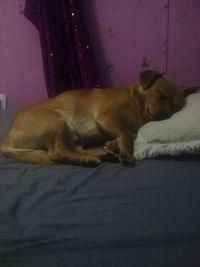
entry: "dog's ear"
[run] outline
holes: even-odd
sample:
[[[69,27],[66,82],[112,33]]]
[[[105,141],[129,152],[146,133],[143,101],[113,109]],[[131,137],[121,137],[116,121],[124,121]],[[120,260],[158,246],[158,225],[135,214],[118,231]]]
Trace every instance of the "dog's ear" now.
[[[186,98],[187,96],[196,92],[199,90],[200,90],[200,88],[196,86],[192,86],[194,87],[186,87],[188,88],[184,87],[183,89],[184,95]]]
[[[151,87],[156,80],[163,75],[158,72],[153,70],[145,70],[140,73],[140,82],[144,90],[146,90]]]

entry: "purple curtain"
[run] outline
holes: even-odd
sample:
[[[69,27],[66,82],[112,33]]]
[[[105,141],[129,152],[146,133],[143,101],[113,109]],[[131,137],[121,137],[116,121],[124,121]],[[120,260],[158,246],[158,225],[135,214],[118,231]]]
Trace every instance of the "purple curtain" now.
[[[38,29],[40,36],[44,70],[47,88],[49,96],[54,96],[69,89],[78,88],[87,88],[98,87],[100,86],[90,43],[87,34],[81,9],[81,4],[80,0],[25,0],[25,15]]]

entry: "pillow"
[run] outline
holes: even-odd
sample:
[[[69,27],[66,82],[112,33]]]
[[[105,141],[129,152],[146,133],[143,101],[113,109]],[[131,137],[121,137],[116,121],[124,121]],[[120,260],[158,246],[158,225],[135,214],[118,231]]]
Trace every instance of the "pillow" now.
[[[134,157],[139,160],[147,158],[155,158],[159,156],[178,156],[183,154],[186,155],[195,155],[200,153],[200,91],[187,97],[185,107],[170,118],[166,120],[150,122],[140,128],[136,139],[134,145]]]

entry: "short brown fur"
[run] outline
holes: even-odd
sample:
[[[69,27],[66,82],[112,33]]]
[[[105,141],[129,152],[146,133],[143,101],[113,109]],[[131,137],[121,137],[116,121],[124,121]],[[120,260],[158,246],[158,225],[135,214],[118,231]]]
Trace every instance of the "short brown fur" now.
[[[133,162],[133,142],[139,128],[149,121],[164,119],[169,117],[184,106],[185,102],[185,98],[183,92],[177,88],[175,84],[157,72],[149,70],[141,73],[140,80],[124,88],[112,89],[72,90],[32,105],[19,111],[11,124],[10,128],[1,143],[1,152],[4,156],[9,157],[21,162],[35,164],[53,164],[57,163],[90,166],[95,166],[103,161],[115,158],[116,154],[120,155],[121,160],[128,163]]]

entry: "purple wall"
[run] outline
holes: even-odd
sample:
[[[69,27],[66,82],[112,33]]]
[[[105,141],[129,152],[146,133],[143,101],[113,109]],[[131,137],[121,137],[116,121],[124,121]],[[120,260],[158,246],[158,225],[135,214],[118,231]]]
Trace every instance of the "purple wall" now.
[[[169,34],[169,46],[168,69],[168,75],[173,79],[181,83],[188,85],[200,85],[200,0],[182,0],[180,1],[176,0],[174,1],[170,1]]]
[[[90,30],[90,34],[96,53],[96,59],[99,63],[100,71],[105,82],[106,86],[119,86],[130,82],[137,78],[139,72],[142,68],[143,58],[147,56],[147,62],[153,69],[160,69],[160,60],[161,42],[162,32],[160,27],[162,19],[161,6],[161,1],[135,0],[134,1],[130,0],[122,1],[124,0],[89,0],[83,1],[87,5],[85,8],[85,14],[87,14],[88,24]],[[97,57],[99,53],[101,56]]]
[[[168,0],[153,1],[145,0],[82,0],[89,30],[95,53],[95,57],[105,86],[120,86],[128,83],[136,79],[139,72],[145,68],[141,66],[145,57],[148,68],[156,69],[162,71],[166,69],[168,76],[178,83],[185,85],[200,85],[200,77],[199,73],[200,67],[200,1],[196,0],[169,1],[170,4],[169,9],[164,7],[168,2]],[[38,31],[20,12],[24,5],[24,0],[5,0],[0,2],[0,44],[1,48],[0,67],[0,92],[5,92],[8,96],[8,106],[24,106],[47,96],[44,78]],[[166,43],[168,48],[168,52],[166,55]]]
[[[131,81],[138,77],[138,72],[142,69],[141,65],[145,56],[147,59],[148,68],[156,69],[162,71],[167,70],[168,76],[178,83],[184,85],[200,85],[200,77],[199,73],[200,67],[200,0],[184,0],[180,1],[176,0],[171,1],[165,0],[156,1],[142,0],[82,0],[85,5],[85,14],[87,19],[91,37],[100,71],[106,86],[119,86]],[[168,54],[165,53],[168,46]]]
[[[24,106],[47,96],[46,92],[45,85],[39,40],[38,33],[35,27],[20,13],[24,5],[24,0],[2,0],[0,3],[0,54],[1,52],[0,61],[0,92],[8,94],[8,106]]]

